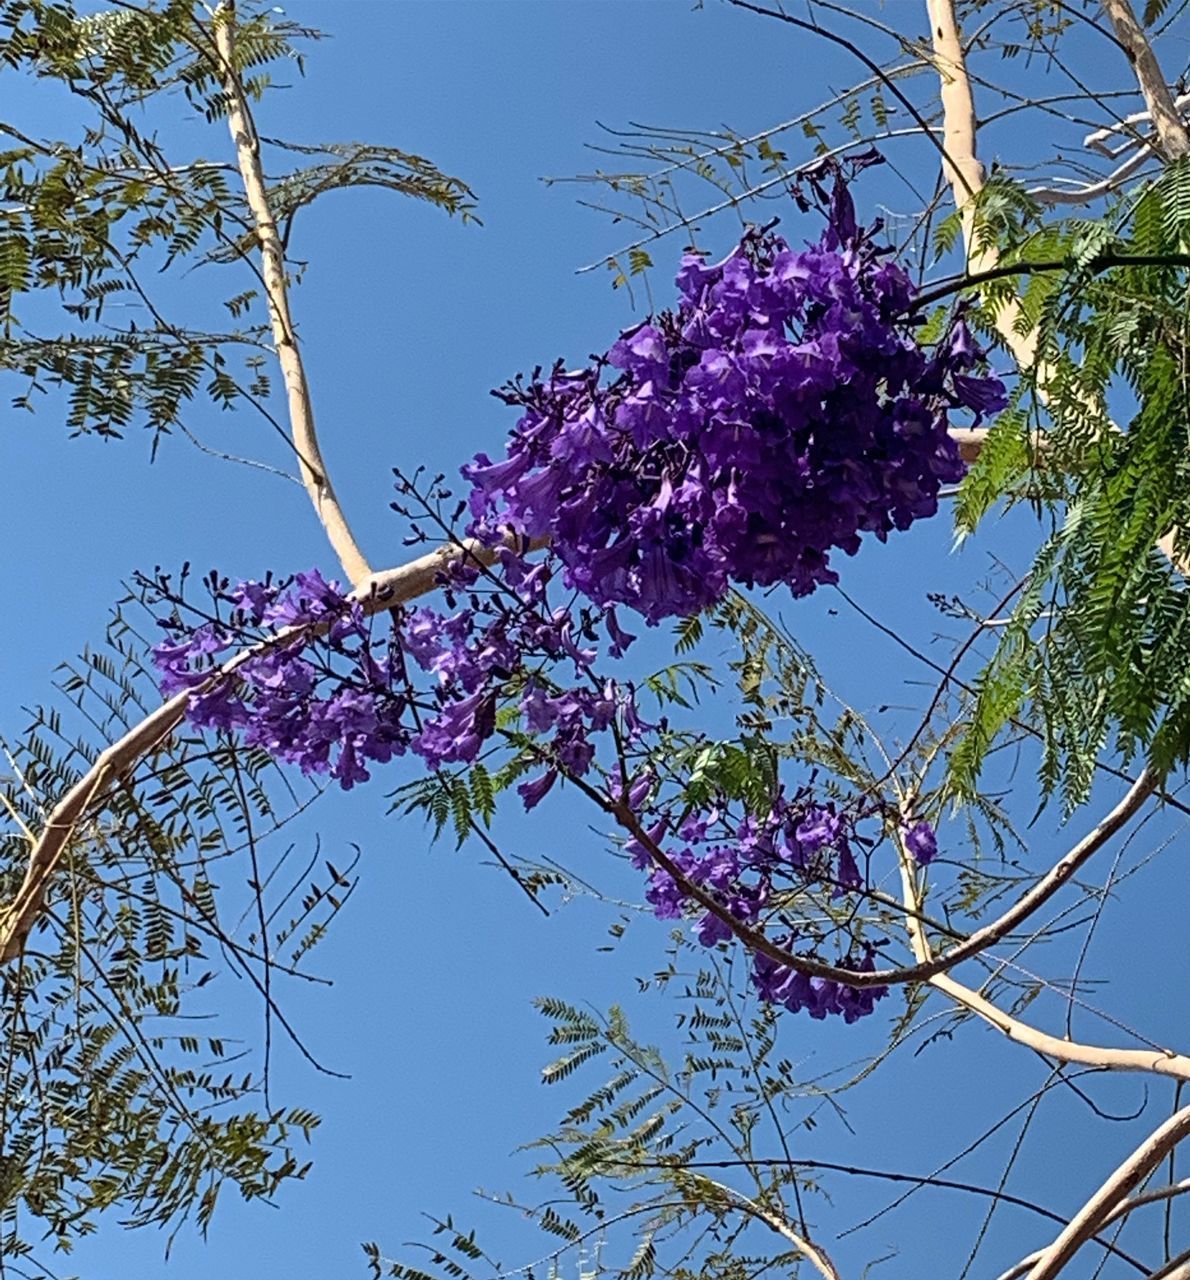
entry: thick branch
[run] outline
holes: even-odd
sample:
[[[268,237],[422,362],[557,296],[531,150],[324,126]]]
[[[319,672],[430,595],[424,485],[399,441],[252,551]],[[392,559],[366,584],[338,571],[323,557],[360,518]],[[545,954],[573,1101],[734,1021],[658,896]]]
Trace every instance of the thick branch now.
[[[979,245],[975,232],[976,200],[984,185],[984,172],[976,151],[977,116],[964,53],[958,29],[953,0],[926,0],[936,68],[940,79],[940,97],[943,110],[944,172],[960,216],[967,255],[966,274],[977,277],[998,268],[1000,255],[994,244]],[[1036,333],[1018,333],[1019,304],[1015,298],[1003,300],[995,316],[996,329],[1021,368],[1031,367],[1036,354]]]
[[[958,29],[954,0],[926,0],[944,117],[944,169],[961,218],[969,275],[981,275],[998,269],[999,251],[990,241],[980,246],[975,233],[975,201],[984,184],[983,170],[976,153],[977,118],[965,54]],[[1032,368],[1036,361],[1038,332],[1035,327],[1019,332],[1020,303],[1010,298],[1000,303],[994,321],[1000,337],[1022,370]],[[1146,69],[1140,83],[1151,112],[1156,108],[1158,88],[1163,92],[1177,129],[1184,139],[1187,134],[1159,71],[1154,80]],[[1171,530],[1156,542],[1158,547],[1184,577],[1190,577],[1190,562],[1175,555],[1176,530]],[[1043,363],[1036,365],[1036,388],[1044,404],[1053,371]],[[1133,59],[1139,78],[1149,65],[1141,55],[1146,49],[1150,60],[1153,55],[1142,32],[1136,27],[1143,50],[1135,47]],[[1137,26],[1127,0],[1106,0],[1105,7]],[[1163,145],[1178,145],[1170,124],[1158,125],[1154,114],[1154,126]]]
[[[246,100],[242,81],[235,67],[235,0],[225,0],[216,14],[214,30],[228,112],[228,124],[261,252],[262,272],[275,346],[285,383],[292,436],[304,484],[333,549],[353,586],[372,573],[337,499],[317,439],[309,386],[289,307],[283,245],[267,199],[258,138]]]
[[[43,908],[46,888],[79,825],[120,779],[125,777],[184,721],[189,692],[169,699],[96,757],[94,764],[54,807],[32,849],[21,887],[0,915],[0,965],[18,957]],[[368,576],[352,595],[367,613],[381,612],[437,588],[450,565],[466,558],[490,565],[498,553],[470,539],[463,544],[443,546],[404,565]],[[220,679],[233,676],[238,667],[265,648],[318,632],[317,628],[290,628],[231,657],[196,692],[206,691]]]
[[[1190,136],[1157,61],[1151,45],[1135,15],[1129,0],[1103,0],[1103,9],[1112,24],[1116,37],[1131,62],[1155,132],[1157,149],[1170,161],[1190,154]]]
[[[1118,1204],[1100,1220],[1099,1229],[1101,1233],[1114,1222],[1147,1205],[1168,1200],[1190,1192],[1190,1178],[1175,1184],[1148,1190]],[[999,1276],[997,1280],[1015,1280],[1027,1274],[1031,1267],[1037,1263],[1046,1252],[1043,1248],[1027,1256]],[[1167,1276],[1164,1267],[1158,1276]],[[1149,1280],[1157,1279],[1151,1274]]]
[[[1149,1176],[1169,1151],[1190,1134],[1190,1106],[1177,1112],[1159,1128],[1121,1165],[1112,1174],[1046,1250],[1028,1273],[1028,1280],[1053,1280],[1082,1245],[1098,1231],[1106,1218],[1129,1194]]]

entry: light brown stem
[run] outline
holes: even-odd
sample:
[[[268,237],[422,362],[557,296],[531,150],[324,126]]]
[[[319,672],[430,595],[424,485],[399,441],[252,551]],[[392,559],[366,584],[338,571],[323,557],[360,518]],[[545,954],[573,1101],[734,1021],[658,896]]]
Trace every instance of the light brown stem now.
[[[302,480],[333,549],[349,581],[355,585],[372,573],[336,497],[316,433],[310,390],[289,306],[284,248],[270,207],[261,162],[259,140],[246,100],[242,81],[235,65],[235,0],[225,0],[214,16],[214,33],[227,105],[227,119],[246,196],[260,248],[263,280],[276,352],[285,383],[290,425]]]
[[[984,184],[983,169],[976,152],[977,119],[971,83],[957,22],[954,0],[926,0],[935,65],[940,78],[940,95],[944,119],[945,173],[961,218],[969,275],[987,271],[998,265],[999,251],[991,241],[980,246],[975,224],[976,200]],[[1157,132],[1165,147],[1181,145],[1174,135],[1175,125],[1183,140],[1187,133],[1159,70],[1153,75],[1156,65],[1150,45],[1136,23],[1127,0],[1107,0],[1104,7],[1132,20],[1142,46],[1133,59],[1141,83],[1142,92],[1152,112],[1160,91],[1174,120],[1163,117],[1170,136],[1166,139],[1157,125]],[[1002,300],[993,319],[998,333],[1022,371],[1034,367],[1037,350],[1037,329],[1019,332],[1020,307],[1015,297]],[[1184,577],[1190,577],[1190,562],[1175,555],[1176,530],[1170,530],[1155,544]],[[1038,398],[1045,404],[1052,371],[1045,363],[1035,366]],[[964,460],[972,461],[978,454],[978,442],[973,437],[965,442]]]
[[[1006,1013],[981,994],[946,974],[938,974],[928,979],[930,985],[958,1004],[974,1013],[1009,1039],[1057,1061],[1086,1065],[1112,1071],[1142,1072],[1158,1074],[1181,1080],[1190,1080],[1190,1057],[1167,1049],[1125,1049],[1083,1043],[1050,1035]],[[932,952],[921,921],[921,905],[914,877],[913,861],[898,839],[906,926],[911,948],[919,963],[926,964],[932,959]]]
[[[805,1258],[825,1280],[840,1280],[840,1275],[832,1260],[818,1246],[793,1230],[783,1218],[759,1205],[748,1197],[728,1186],[700,1173],[697,1180],[714,1188],[716,1192],[735,1203],[746,1213],[764,1224],[791,1244],[795,1250]]]
[[[1129,0],[1102,0],[1104,11],[1111,23],[1117,38],[1132,65],[1156,135],[1157,150],[1168,160],[1175,160],[1190,153],[1190,136],[1158,63],[1151,44],[1136,17]]]
[[[1073,1257],[1082,1244],[1099,1231],[1103,1223],[1120,1202],[1148,1177],[1171,1149],[1190,1134],[1190,1106],[1176,1113],[1142,1143],[1130,1157],[1114,1171],[1048,1248],[1044,1250],[1028,1274],[1028,1280],[1052,1280]]]
[[[991,241],[981,246],[976,233],[977,199],[984,186],[984,171],[976,150],[977,118],[971,84],[952,0],[926,0],[935,64],[940,81],[940,99],[943,110],[944,170],[961,222],[967,256],[966,271],[973,275],[992,270],[999,262],[999,251]],[[1018,333],[1019,306],[1015,298],[1006,298],[995,315],[996,329],[1021,369],[1032,367],[1036,352],[1036,334]]]
[[[128,775],[142,759],[149,755],[183,722],[190,693],[181,693],[168,700],[103,751],[87,772],[54,807],[32,848],[23,881],[14,898],[0,910],[0,965],[18,957],[43,908],[47,886],[64,855],[73,834],[119,779]],[[466,558],[491,565],[498,553],[470,539],[463,544],[443,546],[406,564],[368,576],[352,594],[367,614],[381,612],[434,590],[451,564]],[[197,692],[205,691],[219,679],[234,674],[238,667],[264,648],[317,632],[317,628],[290,628],[231,657]]]
[[[1190,1192],[1190,1178],[1175,1184],[1146,1191],[1118,1204],[1100,1220],[1099,1233],[1112,1223],[1147,1205],[1171,1199]],[[1045,1250],[1041,1249],[1029,1254],[1000,1275],[996,1280],[1016,1280],[1024,1275],[1043,1257]],[[1155,1276],[1151,1276],[1147,1280],[1155,1280],[1159,1277],[1171,1280],[1177,1272],[1166,1272],[1164,1268]]]

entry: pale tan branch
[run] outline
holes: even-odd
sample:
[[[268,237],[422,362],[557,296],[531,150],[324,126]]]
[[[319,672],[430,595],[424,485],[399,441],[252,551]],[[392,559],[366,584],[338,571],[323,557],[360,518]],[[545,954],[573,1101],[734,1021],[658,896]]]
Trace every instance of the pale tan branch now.
[[[298,458],[302,480],[332,547],[349,581],[355,586],[372,573],[337,499],[320,447],[315,427],[311,394],[289,304],[284,248],[268,201],[258,137],[235,64],[235,0],[224,0],[214,17],[214,32],[227,108],[228,124],[262,259],[262,273],[276,352],[284,379],[293,444]]]
[[[0,965],[18,957],[43,908],[46,888],[78,827],[118,780],[125,777],[183,722],[190,693],[181,693],[168,700],[108,747],[96,759],[88,772],[55,804],[32,848],[23,881],[14,898],[0,910]],[[470,539],[463,543],[443,546],[406,564],[368,576],[352,595],[367,613],[381,612],[427,593],[441,584],[445,571],[464,558],[483,564],[492,564],[499,552]],[[267,648],[319,632],[317,628],[289,628],[263,642],[243,650],[224,663],[197,692],[206,691],[220,679],[232,676],[243,663]]]
[[[1064,885],[1070,881],[1092,856],[1137,814],[1156,789],[1158,780],[1147,768],[1140,775],[1120,802],[1034,885],[996,919],[932,960],[934,964],[945,961],[948,968],[980,953],[1001,940],[1042,906]]]
[[[1101,1219],[1099,1230],[1100,1234],[1114,1222],[1147,1205],[1168,1200],[1190,1192],[1190,1179],[1184,1179],[1178,1183],[1142,1192],[1119,1204]],[[1020,1280],[1041,1258],[1046,1251],[1039,1249],[1019,1261],[999,1276],[996,1280]],[[1164,1268],[1156,1275],[1172,1280],[1174,1274],[1179,1276],[1183,1273],[1168,1273]],[[1180,1257],[1174,1261],[1182,1262]],[[1148,1279],[1155,1280],[1155,1276]]]
[[[1169,160],[1175,160],[1190,153],[1190,137],[1175,100],[1163,75],[1151,45],[1128,0],[1102,0],[1104,12],[1112,24],[1116,38],[1124,49],[1132,65],[1154,129],[1156,148]]]
[[[766,1225],[789,1242],[815,1269],[824,1280],[840,1280],[840,1275],[832,1260],[816,1245],[793,1230],[783,1218],[759,1205],[753,1200],[725,1184],[700,1173],[696,1176],[699,1181],[713,1187],[715,1191],[733,1202],[746,1213]]]
[[[1130,1157],[1115,1170],[1047,1249],[1043,1250],[1038,1260],[1028,1273],[1028,1280],[1053,1280],[1086,1241],[1100,1230],[1106,1217],[1139,1185],[1149,1176],[1169,1151],[1190,1134],[1190,1106],[1177,1112],[1142,1143]]]
[[[1082,1043],[1048,1034],[1006,1013],[984,996],[946,974],[937,974],[928,979],[929,984],[955,1002],[975,1014],[1010,1040],[1060,1062],[1076,1063],[1111,1071],[1151,1073],[1190,1081],[1190,1056],[1165,1049],[1126,1049]],[[919,964],[926,965],[934,958],[921,921],[922,908],[915,880],[912,859],[898,837],[906,927],[911,947]]]
[[[954,0],[926,0],[935,64],[940,80],[940,98],[943,109],[944,169],[961,222],[967,257],[967,272],[972,275],[991,270],[999,261],[998,248],[989,240],[982,242],[976,232],[976,201],[984,185],[984,173],[976,151],[977,119],[972,88],[957,22]],[[1003,343],[1022,370],[1034,369],[1038,397],[1045,403],[1053,372],[1046,363],[1036,363],[1038,331],[1034,326],[1021,333],[1019,302],[1014,296],[1000,301],[993,320]],[[1176,134],[1187,135],[1174,101],[1158,70],[1155,81],[1139,47],[1134,60],[1152,119],[1158,141],[1165,150],[1178,145]],[[1170,530],[1155,544],[1184,577],[1190,577],[1190,561],[1175,555],[1176,530]],[[1136,21],[1127,0],[1107,0],[1105,7],[1131,16]],[[1137,26],[1140,42],[1152,60],[1152,50]]]
[[[976,151],[977,117],[970,78],[958,27],[953,0],[926,0],[936,70],[939,74],[945,151],[944,172],[960,217],[967,256],[966,273],[973,275],[988,271],[999,263],[998,248],[991,242],[981,244],[976,231],[977,199],[984,186],[984,171]],[[1022,370],[1032,366],[1036,353],[1036,332],[1018,332],[1019,304],[1015,298],[1007,298],[1000,304],[995,317],[996,330]]]
[[[1125,116],[1109,125],[1096,130],[1084,136],[1083,146],[1109,159],[1117,159],[1131,149],[1144,134],[1138,126],[1151,124],[1151,112],[1146,109]],[[1173,99],[1175,109],[1181,117],[1190,106],[1190,94],[1184,93]],[[1126,141],[1119,141],[1122,136]]]

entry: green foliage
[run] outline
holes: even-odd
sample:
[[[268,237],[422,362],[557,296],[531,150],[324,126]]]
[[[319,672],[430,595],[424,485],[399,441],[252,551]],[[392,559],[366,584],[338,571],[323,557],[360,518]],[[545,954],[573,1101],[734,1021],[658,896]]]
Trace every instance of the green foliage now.
[[[206,123],[221,121],[209,140],[214,153],[229,154],[225,92],[205,9],[185,0],[82,17],[67,5],[38,0],[5,0],[0,6],[0,64],[16,92],[40,93],[37,81],[57,81],[71,92],[81,115],[77,139],[39,138],[0,124],[0,369],[14,385],[13,405],[32,411],[40,399],[56,391],[65,398],[70,433],[119,438],[134,426],[148,429],[154,442],[183,425],[187,409],[205,399],[219,408],[247,407],[266,415],[270,388],[260,366],[272,349],[268,322],[254,267],[245,267],[258,243],[234,162],[173,157],[137,125],[140,111],[167,97],[180,98]],[[381,187],[431,204],[466,221],[474,219],[474,198],[466,184],[443,173],[427,159],[392,147],[353,142],[309,146],[263,137],[264,159],[282,166],[266,183],[274,217],[288,246],[298,212],[329,191],[362,186]],[[318,35],[283,18],[272,6],[241,4],[237,10],[236,69],[248,101],[259,101],[268,85],[267,68],[280,61],[301,68],[296,43]],[[221,265],[236,277],[222,306],[241,326],[228,329],[218,311],[201,327],[193,316],[179,323],[156,298],[156,277]]]
[[[101,1213],[114,1212],[130,1224],[176,1228],[190,1217],[205,1231],[222,1190],[233,1187],[246,1198],[266,1198],[310,1168],[302,1150],[319,1120],[309,1109],[281,1107],[270,1099],[269,1064],[239,1039],[234,990],[245,985],[264,998],[268,1020],[284,1027],[275,1000],[353,889],[350,868],[288,869],[288,855],[268,839],[302,803],[264,753],[190,737],[163,743],[74,835],[64,871],[52,880],[44,910],[21,961],[0,973],[0,1129],[5,1136],[0,1193],[0,1255],[28,1259],[43,1235],[62,1251],[95,1229]],[[0,897],[10,900],[29,859],[27,832],[38,829],[47,810],[94,764],[99,750],[158,702],[151,678],[140,664],[141,640],[118,613],[105,644],[64,669],[60,686],[66,706],[41,709],[0,770]],[[248,856],[255,870],[247,886],[218,888],[227,858]],[[266,926],[237,930],[241,914]]]
[[[787,1215],[816,1184],[793,1164],[771,1159],[823,1094],[823,1087],[801,1079],[795,1066],[777,1051],[775,1015],[739,994],[738,975],[719,962],[687,974],[677,967],[687,948],[676,940],[668,964],[652,983],[662,994],[676,988],[679,1027],[688,1044],[676,1067],[654,1046],[634,1037],[624,1010],[614,1005],[604,1017],[548,996],[534,1003],[551,1024],[547,1041],[566,1050],[542,1075],[547,1084],[578,1089],[556,1128],[525,1148],[547,1158],[532,1171],[571,1202],[568,1213],[555,1193],[536,1205],[523,1205],[511,1196],[486,1197],[521,1213],[549,1237],[548,1252],[526,1273],[559,1277],[575,1258],[595,1257],[598,1275],[635,1280],[659,1274],[708,1280],[735,1280],[767,1270],[783,1275],[796,1270],[797,1256],[763,1224],[764,1212]],[[476,1274],[468,1265],[482,1258],[490,1273],[502,1271],[478,1245],[476,1231],[462,1233],[449,1218],[435,1221],[434,1237],[418,1249],[428,1260],[423,1269],[386,1257],[376,1243],[363,1246],[374,1276],[403,1280],[458,1280]],[[697,1162],[713,1158],[729,1166],[721,1181]],[[598,1067],[599,1075],[578,1085]]]
[[[1047,272],[1045,290],[1027,290],[1024,323],[1037,337],[1037,366],[1028,373],[1046,434],[1030,443],[1037,419],[1017,407],[992,428],[982,457],[965,481],[957,510],[959,533],[969,533],[1001,497],[1014,495],[1026,480],[1056,526],[1032,568],[1027,587],[989,665],[980,678],[967,736],[954,752],[953,763],[963,794],[974,795],[981,763],[1002,730],[1022,715],[1038,728],[1044,744],[1041,778],[1047,790],[1059,790],[1068,811],[1086,798],[1100,752],[1109,747],[1128,761],[1143,756],[1162,774],[1190,759],[1190,628],[1184,579],[1156,544],[1171,537],[1175,560],[1185,557],[1190,510],[1190,392],[1187,375],[1187,271],[1174,265],[1125,265],[1101,269],[1102,255],[1167,257],[1184,251],[1190,232],[1190,164],[1174,163],[1154,182],[1121,201],[1105,220],[1043,228],[1016,248],[1022,261],[1046,259],[1058,246],[1071,265],[1065,273]],[[1129,418],[1121,430],[1110,419],[1117,405]]]

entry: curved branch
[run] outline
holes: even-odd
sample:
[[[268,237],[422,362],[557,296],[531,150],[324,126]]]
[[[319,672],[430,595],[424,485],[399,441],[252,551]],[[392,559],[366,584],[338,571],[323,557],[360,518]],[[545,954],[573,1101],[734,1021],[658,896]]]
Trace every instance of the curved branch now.
[[[32,848],[20,889],[0,913],[0,965],[18,957],[43,908],[46,888],[79,824],[118,781],[129,774],[143,758],[149,755],[184,721],[189,694],[205,692],[264,649],[320,633],[318,627],[295,627],[282,630],[267,640],[239,652],[213,672],[205,684],[169,699],[101,752],[87,772],[54,806]],[[384,611],[435,589],[451,565],[467,558],[488,565],[496,560],[498,552],[471,539],[459,544],[448,544],[405,564],[364,578],[352,596],[368,614]]]
[[[929,981],[998,942],[1047,902],[1110,838],[1125,826],[1157,789],[1156,777],[1145,769],[1118,805],[1049,870],[1036,884],[999,917],[947,951],[933,954],[924,935],[920,904],[904,904],[911,919],[911,936],[920,935],[921,947],[913,946],[918,962],[910,966],[861,972],[842,968],[807,956],[800,956],[774,944],[763,931],[740,921],[705,888],[690,880],[647,833],[634,813],[623,803],[610,802],[582,780],[571,777],[571,781],[612,816],[646,850],[652,861],[672,878],[681,892],[723,922],[743,944],[784,966],[813,977],[827,978],[859,988]]]
[[[1099,1225],[1100,1232],[1117,1220],[1148,1204],[1165,1201],[1190,1192],[1190,1178],[1175,1184],[1145,1191],[1118,1205],[1102,1218]],[[997,1280],[1020,1280],[1043,1255],[1044,1250],[1038,1250],[1019,1261],[999,1276]],[[1154,1280],[1154,1276],[1150,1275],[1148,1280]]]
[[[301,470],[302,481],[347,578],[354,586],[372,572],[358,545],[334,491],[322,454],[316,432],[309,386],[290,311],[287,288],[284,249],[269,205],[261,163],[259,140],[247,103],[243,83],[235,67],[235,0],[224,0],[214,17],[214,35],[227,107],[227,119],[262,258],[262,272],[277,357],[284,377],[293,442]]]
[[[1027,194],[1039,203],[1050,205],[1068,204],[1073,205],[1089,203],[1109,194],[1139,170],[1152,158],[1153,150],[1152,144],[1146,141],[1138,146],[1135,152],[1120,164],[1109,174],[1097,182],[1067,190],[1054,187],[1041,186],[1028,189]]]
[[[796,1232],[778,1215],[766,1209],[730,1186],[700,1173],[695,1175],[696,1179],[712,1187],[726,1198],[734,1202],[742,1211],[758,1220],[786,1239],[798,1253],[805,1257],[825,1280],[840,1280],[840,1275],[831,1259],[817,1246]]]
[[[1115,1170],[1047,1249],[1043,1250],[1038,1260],[1027,1274],[1029,1280],[1052,1280],[1073,1257],[1082,1244],[1099,1230],[1105,1218],[1139,1185],[1149,1176],[1169,1151],[1190,1134],[1190,1106],[1177,1112],[1143,1142],[1129,1158]]]
[[[847,1175],[899,1183],[912,1183],[917,1190],[925,1186],[968,1193],[1027,1210],[1046,1219],[1065,1225],[1066,1219],[1063,1215],[1038,1205],[1035,1200],[980,1185],[928,1175],[917,1175],[814,1159],[793,1159],[785,1158],[741,1160],[685,1160],[680,1166],[681,1170],[722,1169],[758,1165],[813,1171],[839,1172]],[[1096,1235],[1095,1240],[1107,1252],[1120,1258],[1147,1276],[1149,1268],[1105,1238]],[[626,1171],[674,1169],[675,1162],[658,1161],[626,1161]],[[1019,1275],[1040,1256],[1040,1250],[1020,1265]],[[1137,1207],[1141,1197],[1135,1197],[1129,1204],[1129,1209]],[[1168,1198],[1169,1189],[1162,1187],[1162,1198]]]
[[[114,784],[150,754],[184,721],[189,694],[204,692],[265,648],[318,634],[319,628],[287,628],[267,640],[239,652],[222,665],[199,688],[173,696],[101,753],[87,772],[54,807],[35,843],[19,890],[0,915],[0,965],[19,957],[44,904],[45,890],[79,824]],[[926,980],[969,958],[1001,938],[1042,905],[1112,836],[1131,818],[1156,787],[1146,772],[1136,781],[1122,802],[1049,871],[1014,907],[949,951],[912,966],[866,973],[854,972],[784,951],[762,934],[737,920],[720,903],[691,881],[651,842],[630,810],[623,806],[608,809],[689,896],[724,921],[745,944],[790,968],[858,986],[875,986]],[[497,560],[498,551],[470,538],[458,544],[446,544],[405,564],[366,576],[351,595],[368,614],[384,611],[436,589],[451,566],[467,559],[488,566]],[[529,549],[541,549],[547,540],[537,538]],[[603,798],[591,790],[598,803],[607,807]]]
[[[936,974],[928,979],[929,984],[982,1019],[1009,1039],[1057,1061],[1081,1064],[1109,1071],[1146,1072],[1190,1081],[1190,1057],[1171,1050],[1151,1049],[1124,1049],[1088,1044],[1050,1035],[1006,1013],[985,997],[946,974]],[[912,949],[920,964],[928,964],[934,958],[920,918],[920,905],[910,857],[898,839],[903,896],[906,913],[906,927]]]

